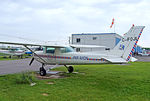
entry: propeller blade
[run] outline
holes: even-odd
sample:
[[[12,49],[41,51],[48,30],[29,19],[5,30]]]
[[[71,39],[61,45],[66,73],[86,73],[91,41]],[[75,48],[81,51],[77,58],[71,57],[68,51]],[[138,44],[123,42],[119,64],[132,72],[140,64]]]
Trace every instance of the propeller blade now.
[[[33,57],[29,64],[31,67],[32,62],[33,64],[34,59]]]

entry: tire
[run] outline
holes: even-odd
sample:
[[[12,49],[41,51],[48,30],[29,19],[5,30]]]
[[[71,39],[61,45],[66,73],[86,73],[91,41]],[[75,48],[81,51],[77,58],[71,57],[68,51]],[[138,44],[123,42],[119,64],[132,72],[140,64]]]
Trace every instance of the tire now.
[[[42,66],[40,69],[40,73],[38,73],[42,76],[45,76],[46,75],[46,71]]]
[[[71,66],[68,67],[68,72],[71,73],[74,71],[74,68]]]

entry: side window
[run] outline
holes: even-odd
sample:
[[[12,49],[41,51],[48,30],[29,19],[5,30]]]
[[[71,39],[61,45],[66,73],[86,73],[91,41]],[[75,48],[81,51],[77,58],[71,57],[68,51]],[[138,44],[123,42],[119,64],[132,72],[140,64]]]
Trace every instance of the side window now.
[[[61,53],[65,53],[66,51],[66,49],[64,48],[60,48]]]
[[[47,47],[46,49],[46,53],[49,53],[54,54],[55,50],[55,48]]]
[[[77,38],[76,41],[78,43],[81,41],[80,38]]]
[[[60,48],[61,53],[75,52],[74,51],[74,49],[70,47],[66,47],[64,48]]]

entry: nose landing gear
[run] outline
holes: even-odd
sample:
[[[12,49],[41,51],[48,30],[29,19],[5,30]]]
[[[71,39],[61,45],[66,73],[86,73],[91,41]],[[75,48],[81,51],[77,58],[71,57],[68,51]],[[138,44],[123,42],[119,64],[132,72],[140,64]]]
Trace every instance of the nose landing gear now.
[[[41,66],[39,71],[41,71],[39,73],[41,76],[45,76],[46,75],[46,71],[44,67],[44,64],[42,64],[42,68]]]

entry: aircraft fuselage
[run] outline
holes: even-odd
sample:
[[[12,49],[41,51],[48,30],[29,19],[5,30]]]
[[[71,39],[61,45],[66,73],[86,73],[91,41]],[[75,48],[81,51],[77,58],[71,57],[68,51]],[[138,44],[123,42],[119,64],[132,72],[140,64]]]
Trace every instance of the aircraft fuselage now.
[[[107,63],[111,63],[107,61],[103,58],[102,59],[102,55],[93,54],[92,56],[90,53],[90,55],[87,53],[88,54],[84,53],[85,54],[78,52],[63,53],[61,54],[45,54],[42,52],[38,52],[37,54],[39,57],[37,57],[35,54],[34,57],[35,59],[40,62],[45,64],[52,65],[58,64],[61,65],[77,65],[81,64],[79,65],[88,64],[98,64]],[[43,59],[38,58],[40,57],[42,58]]]

